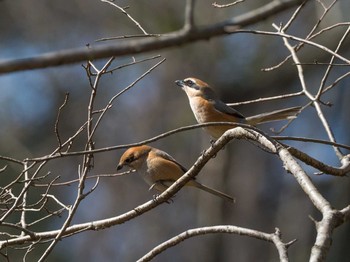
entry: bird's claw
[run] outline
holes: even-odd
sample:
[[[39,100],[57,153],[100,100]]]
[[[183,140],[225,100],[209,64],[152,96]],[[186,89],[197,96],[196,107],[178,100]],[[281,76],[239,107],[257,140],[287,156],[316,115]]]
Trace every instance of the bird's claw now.
[[[153,201],[157,202],[159,197],[159,194],[154,194],[152,197]],[[174,203],[174,202],[173,198],[171,198],[167,200],[166,199],[165,203],[170,204]]]

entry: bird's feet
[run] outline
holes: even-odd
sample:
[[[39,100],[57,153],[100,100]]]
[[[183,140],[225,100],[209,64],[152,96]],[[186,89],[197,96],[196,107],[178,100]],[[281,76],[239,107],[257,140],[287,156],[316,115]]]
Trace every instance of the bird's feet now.
[[[154,202],[158,202],[159,194],[154,194],[152,198]],[[172,199],[176,196],[172,196],[174,197],[169,199],[165,201],[165,203],[170,204],[174,203],[174,200]]]

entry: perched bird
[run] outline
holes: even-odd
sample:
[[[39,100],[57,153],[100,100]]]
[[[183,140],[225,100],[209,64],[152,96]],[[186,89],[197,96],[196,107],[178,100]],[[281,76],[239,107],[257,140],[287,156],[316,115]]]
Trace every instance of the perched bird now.
[[[192,110],[198,123],[217,122],[229,122],[249,124],[254,126],[261,123],[295,118],[300,111],[302,107],[294,107],[278,110],[249,117],[245,117],[240,113],[217,98],[217,97],[213,89],[205,82],[195,78],[187,78],[183,80],[176,80],[175,83],[183,89],[187,95]],[[205,130],[215,139],[219,138],[226,130],[233,128],[233,126],[217,125],[219,126],[212,126],[204,127]]]
[[[171,156],[165,152],[155,148],[145,145],[130,148],[124,152],[120,159],[117,170],[120,170],[123,166],[127,166],[137,171],[147,183],[151,186],[150,189],[155,189],[160,192],[164,191],[187,171],[184,167],[180,164]],[[198,182],[194,178],[185,185],[198,188],[229,201],[234,203],[234,199],[230,196],[216,190],[208,187]]]

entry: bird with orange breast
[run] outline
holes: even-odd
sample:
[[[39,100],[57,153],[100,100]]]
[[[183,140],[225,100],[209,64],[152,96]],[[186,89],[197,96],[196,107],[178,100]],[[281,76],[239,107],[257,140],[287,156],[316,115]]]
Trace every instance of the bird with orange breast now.
[[[120,159],[117,169],[118,171],[125,166],[135,169],[150,186],[150,190],[154,189],[160,192],[164,191],[178,179],[188,171],[171,156],[165,152],[155,148],[145,145],[130,148],[124,152]],[[234,198],[226,194],[206,186],[193,179],[186,183],[186,186],[195,187],[217,196],[227,201],[234,202]]]
[[[192,110],[198,123],[217,122],[228,122],[249,124],[254,126],[262,123],[295,118],[298,113],[300,113],[301,107],[294,107],[278,110],[249,117],[245,117],[239,112],[218,99],[213,89],[208,84],[201,80],[191,77],[183,80],[176,80],[175,83],[183,89],[187,95]],[[220,125],[216,126],[208,126],[203,128],[215,139],[218,139],[225,131],[234,127],[231,125],[226,126],[224,125]]]

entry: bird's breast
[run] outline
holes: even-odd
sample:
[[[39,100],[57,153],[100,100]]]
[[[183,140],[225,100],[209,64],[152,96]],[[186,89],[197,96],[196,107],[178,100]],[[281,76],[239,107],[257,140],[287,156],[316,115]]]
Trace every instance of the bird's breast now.
[[[190,105],[196,119],[198,123],[202,123],[211,122],[212,117],[213,113],[211,112],[212,110],[212,106],[209,102],[202,98],[198,97],[195,97],[190,100]]]
[[[154,184],[154,180],[152,175],[153,171],[152,168],[149,168],[148,161],[145,161],[143,164],[138,167],[137,172],[144,180],[150,186]]]
[[[201,123],[214,122],[238,122],[234,117],[216,110],[213,104],[206,100],[200,97],[194,97],[190,99],[190,105],[193,112],[198,123],[203,124]],[[215,139],[219,138],[225,131],[234,127],[230,125],[223,125],[219,126],[208,126],[203,128]]]

